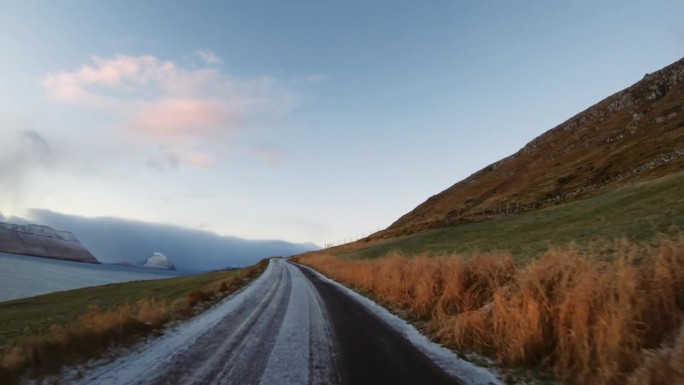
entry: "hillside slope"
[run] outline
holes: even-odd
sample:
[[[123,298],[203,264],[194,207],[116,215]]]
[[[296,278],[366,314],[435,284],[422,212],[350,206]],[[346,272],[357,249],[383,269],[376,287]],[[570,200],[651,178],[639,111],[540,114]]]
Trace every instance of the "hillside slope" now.
[[[591,194],[607,184],[620,185],[622,181],[660,176],[684,168],[684,58],[658,71],[647,75],[634,85],[607,98],[533,140],[516,153],[484,168],[431,198],[400,218],[387,229],[371,238],[387,238],[484,218],[488,216],[512,214],[517,211],[537,209]]]
[[[76,238],[72,233],[65,231],[59,231],[47,226],[35,225],[19,225],[0,222],[0,251],[17,254],[37,256],[55,259],[67,260],[81,262],[100,263]]]
[[[601,189],[601,193],[560,205],[502,217],[495,220],[477,221],[423,231],[404,236],[382,239],[371,242],[360,242],[325,251],[336,255],[357,258],[378,258],[396,251],[408,256],[424,254],[433,255],[456,254],[464,256],[482,253],[510,253],[518,262],[540,257],[552,247],[575,247],[579,250],[596,254],[609,260],[614,253],[614,240],[619,239],[641,244],[649,244],[654,247],[665,237],[674,239],[680,236],[684,227],[684,201],[681,196],[684,189],[684,170],[660,177],[626,184],[617,188]]]

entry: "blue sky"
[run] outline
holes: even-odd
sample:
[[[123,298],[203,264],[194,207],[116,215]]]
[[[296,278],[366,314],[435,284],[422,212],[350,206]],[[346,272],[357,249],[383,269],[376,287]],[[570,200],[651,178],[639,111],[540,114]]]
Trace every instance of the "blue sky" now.
[[[90,217],[106,216],[177,225],[251,239],[283,239],[296,242],[332,243],[385,227],[424,200],[483,167],[514,152],[530,140],[600,100],[684,56],[684,1],[578,1],[564,2],[522,1],[343,1],[226,1],[208,2],[130,1],[5,1],[0,4],[0,113],[0,213],[25,216],[34,208]]]

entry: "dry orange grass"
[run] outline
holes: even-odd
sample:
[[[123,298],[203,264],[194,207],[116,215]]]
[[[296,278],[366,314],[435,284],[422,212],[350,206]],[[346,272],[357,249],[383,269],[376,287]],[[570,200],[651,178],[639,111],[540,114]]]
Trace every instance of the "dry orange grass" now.
[[[300,257],[299,261],[315,268],[325,274],[427,321],[427,328],[440,342],[456,348],[474,350],[494,356],[504,366],[541,366],[550,370],[561,379],[575,383],[610,384],[638,383],[649,384],[682,383],[684,376],[684,330],[682,326],[684,307],[684,235],[676,240],[662,240],[656,249],[617,241],[613,260],[582,254],[574,249],[552,249],[539,259],[517,267],[510,255],[480,255],[468,259],[454,256],[408,258],[394,253],[378,260],[343,259],[329,255],[311,254]]]
[[[656,350],[646,351],[643,356],[641,365],[633,374],[630,378],[629,385],[651,384],[656,385],[684,384],[684,327],[680,327],[680,332],[673,346],[669,346]]]
[[[116,309],[107,311],[95,309],[84,315],[73,325],[69,327],[55,326],[51,327],[49,333],[44,336],[30,338],[11,348],[2,358],[1,365],[10,372],[17,373],[28,367],[35,367],[49,370],[55,368],[55,363],[62,357],[83,354],[91,354],[115,342],[151,329],[152,327],[134,316],[134,309],[129,305],[124,305]]]
[[[160,326],[169,321],[173,317],[166,302],[154,299],[144,298],[136,302],[136,306],[138,310],[137,318],[142,322],[149,325]]]
[[[30,367],[53,371],[65,357],[88,356],[95,354],[110,345],[150,331],[162,326],[170,320],[192,311],[193,307],[212,298],[211,294],[201,291],[192,291],[187,297],[182,309],[174,309],[165,302],[153,299],[144,298],[136,302],[135,306],[125,304],[112,310],[102,311],[97,308],[93,308],[76,322],[67,326],[52,326],[47,335],[29,338],[11,348],[0,360],[0,376],[19,373]],[[15,381],[15,377],[7,377]]]
[[[180,319],[192,313],[198,305],[218,298],[217,292],[226,295],[238,289],[249,280],[234,277],[229,284],[222,282],[217,291],[207,290],[193,290],[172,303],[152,298],[142,298],[133,305],[125,304],[110,310],[102,310],[95,307],[71,324],[62,326],[54,324],[47,334],[28,338],[12,346],[0,356],[0,384],[18,382],[18,375],[30,368],[43,372],[55,370],[65,362],[78,358],[91,357],[98,354],[112,344],[128,340],[136,336],[148,333],[174,319]],[[263,272],[268,264],[267,259],[248,269],[246,276],[253,279]]]

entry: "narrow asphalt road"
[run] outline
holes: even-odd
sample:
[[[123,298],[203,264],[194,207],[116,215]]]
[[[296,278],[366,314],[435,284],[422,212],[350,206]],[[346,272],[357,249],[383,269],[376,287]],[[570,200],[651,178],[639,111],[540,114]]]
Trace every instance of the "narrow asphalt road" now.
[[[86,367],[66,369],[57,382],[73,384],[312,384],[431,384],[467,384],[473,381],[454,378],[443,371],[445,363],[437,364],[379,316],[350,295],[343,289],[307,269],[275,258],[261,277],[241,291],[188,322],[169,330],[162,336],[148,341],[115,357],[90,363]]]

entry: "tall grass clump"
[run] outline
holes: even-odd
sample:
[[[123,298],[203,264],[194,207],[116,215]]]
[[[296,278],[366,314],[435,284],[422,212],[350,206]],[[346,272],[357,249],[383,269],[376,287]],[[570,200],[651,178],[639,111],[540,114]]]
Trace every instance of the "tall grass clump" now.
[[[394,253],[376,260],[358,260],[318,254],[303,255],[299,261],[376,298],[427,322],[427,329],[438,341],[454,348],[472,350],[492,356],[502,365],[544,367],[568,383],[614,384],[659,384],[682,383],[684,376],[684,331],[682,327],[684,307],[684,235],[675,240],[662,239],[657,247],[640,246],[622,241],[616,242],[611,256],[582,253],[575,248],[551,249],[540,258],[518,266],[510,255],[492,254],[464,258],[456,255],[432,257],[421,255],[410,258]]]
[[[19,373],[28,368],[39,368],[43,370],[52,370],[57,368],[59,361],[67,357],[71,357],[94,354],[112,344],[126,339],[134,335],[146,332],[156,326],[143,321],[134,314],[135,310],[132,306],[126,304],[114,309],[102,311],[94,307],[70,326],[63,326],[53,325],[46,335],[31,337],[12,347],[4,354],[0,363],[5,370],[11,373]]]

